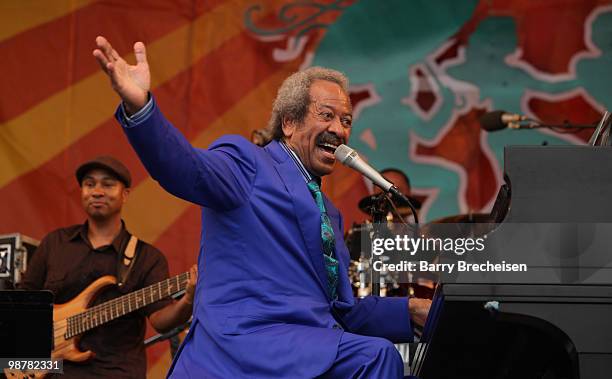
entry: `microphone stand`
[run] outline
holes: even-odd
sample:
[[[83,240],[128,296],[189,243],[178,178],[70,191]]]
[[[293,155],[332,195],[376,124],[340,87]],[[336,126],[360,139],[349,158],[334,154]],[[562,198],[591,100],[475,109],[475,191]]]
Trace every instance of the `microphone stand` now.
[[[610,139],[612,117],[610,117],[610,114],[607,110],[598,125],[571,124],[567,123],[558,125],[552,124],[543,124],[533,120],[529,119],[527,124],[522,124],[518,122],[512,122],[507,125],[511,129],[526,129],[547,128],[562,134],[574,133],[584,129],[595,129],[595,130],[588,142],[588,145],[593,146],[609,146],[612,142]]]
[[[592,129],[596,128],[596,125],[578,124],[557,124],[559,125],[551,124],[536,124],[538,125],[533,127],[536,128],[548,128],[552,129],[556,128],[567,129]]]
[[[372,207],[371,212],[373,223],[373,230],[370,242],[377,238],[381,238],[384,234],[383,232],[388,231],[387,222],[386,217],[389,211],[387,203],[388,199],[385,193],[377,195]],[[371,294],[375,296],[380,296],[380,290],[381,286],[380,279],[380,272],[374,270],[374,263],[381,258],[374,255],[370,250],[370,257],[371,279],[372,290]]]
[[[560,124],[546,124],[540,123],[534,120],[524,120],[529,122],[528,123],[514,122],[508,122],[508,129],[535,129],[539,128],[558,129],[565,129],[569,130],[576,129],[593,129],[597,127],[597,125],[587,124],[572,124],[568,123]]]
[[[402,200],[408,205],[411,210],[412,211],[415,223],[417,226],[419,224],[418,215],[416,210],[414,206],[408,197],[403,194],[397,187],[393,186],[388,190],[391,195],[401,199]],[[392,199],[388,199],[392,207],[395,208],[394,204]],[[400,221],[405,222],[403,219]]]
[[[370,239],[370,243],[376,238],[383,238],[390,235],[391,231],[387,224],[387,215],[390,209],[389,205],[395,209],[391,196],[402,198],[412,211],[417,229],[419,224],[417,212],[410,200],[394,186],[389,189],[389,194],[383,192],[375,196],[375,199],[371,208],[371,212],[373,223],[373,228],[372,235]],[[370,249],[370,261],[372,290],[371,294],[375,296],[380,296],[381,283],[380,272],[374,270],[374,263],[381,257],[373,255]],[[400,220],[405,223],[404,219]]]

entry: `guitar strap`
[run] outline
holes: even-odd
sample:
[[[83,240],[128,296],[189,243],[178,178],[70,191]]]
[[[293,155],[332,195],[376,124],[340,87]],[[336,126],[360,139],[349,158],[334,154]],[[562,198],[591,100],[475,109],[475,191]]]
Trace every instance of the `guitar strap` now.
[[[123,252],[122,257],[123,258],[121,263],[119,263],[118,274],[118,281],[117,285],[120,287],[125,283],[132,268],[136,259],[136,248],[138,240],[137,236],[131,235],[130,239],[126,247]]]

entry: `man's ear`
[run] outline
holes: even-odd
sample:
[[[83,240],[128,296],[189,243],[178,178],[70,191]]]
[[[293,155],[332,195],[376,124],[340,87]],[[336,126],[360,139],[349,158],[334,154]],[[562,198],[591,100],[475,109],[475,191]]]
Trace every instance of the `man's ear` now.
[[[130,188],[124,187],[123,189],[123,194],[122,192],[123,201],[121,202],[125,203],[127,200],[128,196],[130,192]]]
[[[290,138],[294,132],[297,126],[297,122],[288,118],[289,117],[285,117],[282,121],[282,126],[283,134],[285,138]]]

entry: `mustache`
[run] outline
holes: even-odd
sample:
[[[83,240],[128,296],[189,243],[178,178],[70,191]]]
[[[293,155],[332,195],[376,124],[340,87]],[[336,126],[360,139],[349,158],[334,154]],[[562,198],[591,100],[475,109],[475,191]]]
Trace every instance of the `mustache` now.
[[[316,142],[318,144],[327,143],[332,144],[338,146],[336,145],[344,144],[345,142],[343,138],[341,138],[334,134],[326,131],[317,136]]]

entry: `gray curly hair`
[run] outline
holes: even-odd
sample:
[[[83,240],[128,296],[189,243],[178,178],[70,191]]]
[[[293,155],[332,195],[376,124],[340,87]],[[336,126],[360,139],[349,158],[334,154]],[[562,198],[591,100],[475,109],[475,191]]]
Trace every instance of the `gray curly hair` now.
[[[332,82],[338,84],[348,95],[348,78],[341,72],[331,69],[315,66],[295,73],[285,79],[278,91],[276,98],[273,105],[272,114],[267,126],[264,132],[268,140],[279,140],[284,136],[282,128],[283,119],[287,118],[292,121],[301,122],[305,119],[310,103],[310,88],[313,82],[317,80],[323,80]]]

